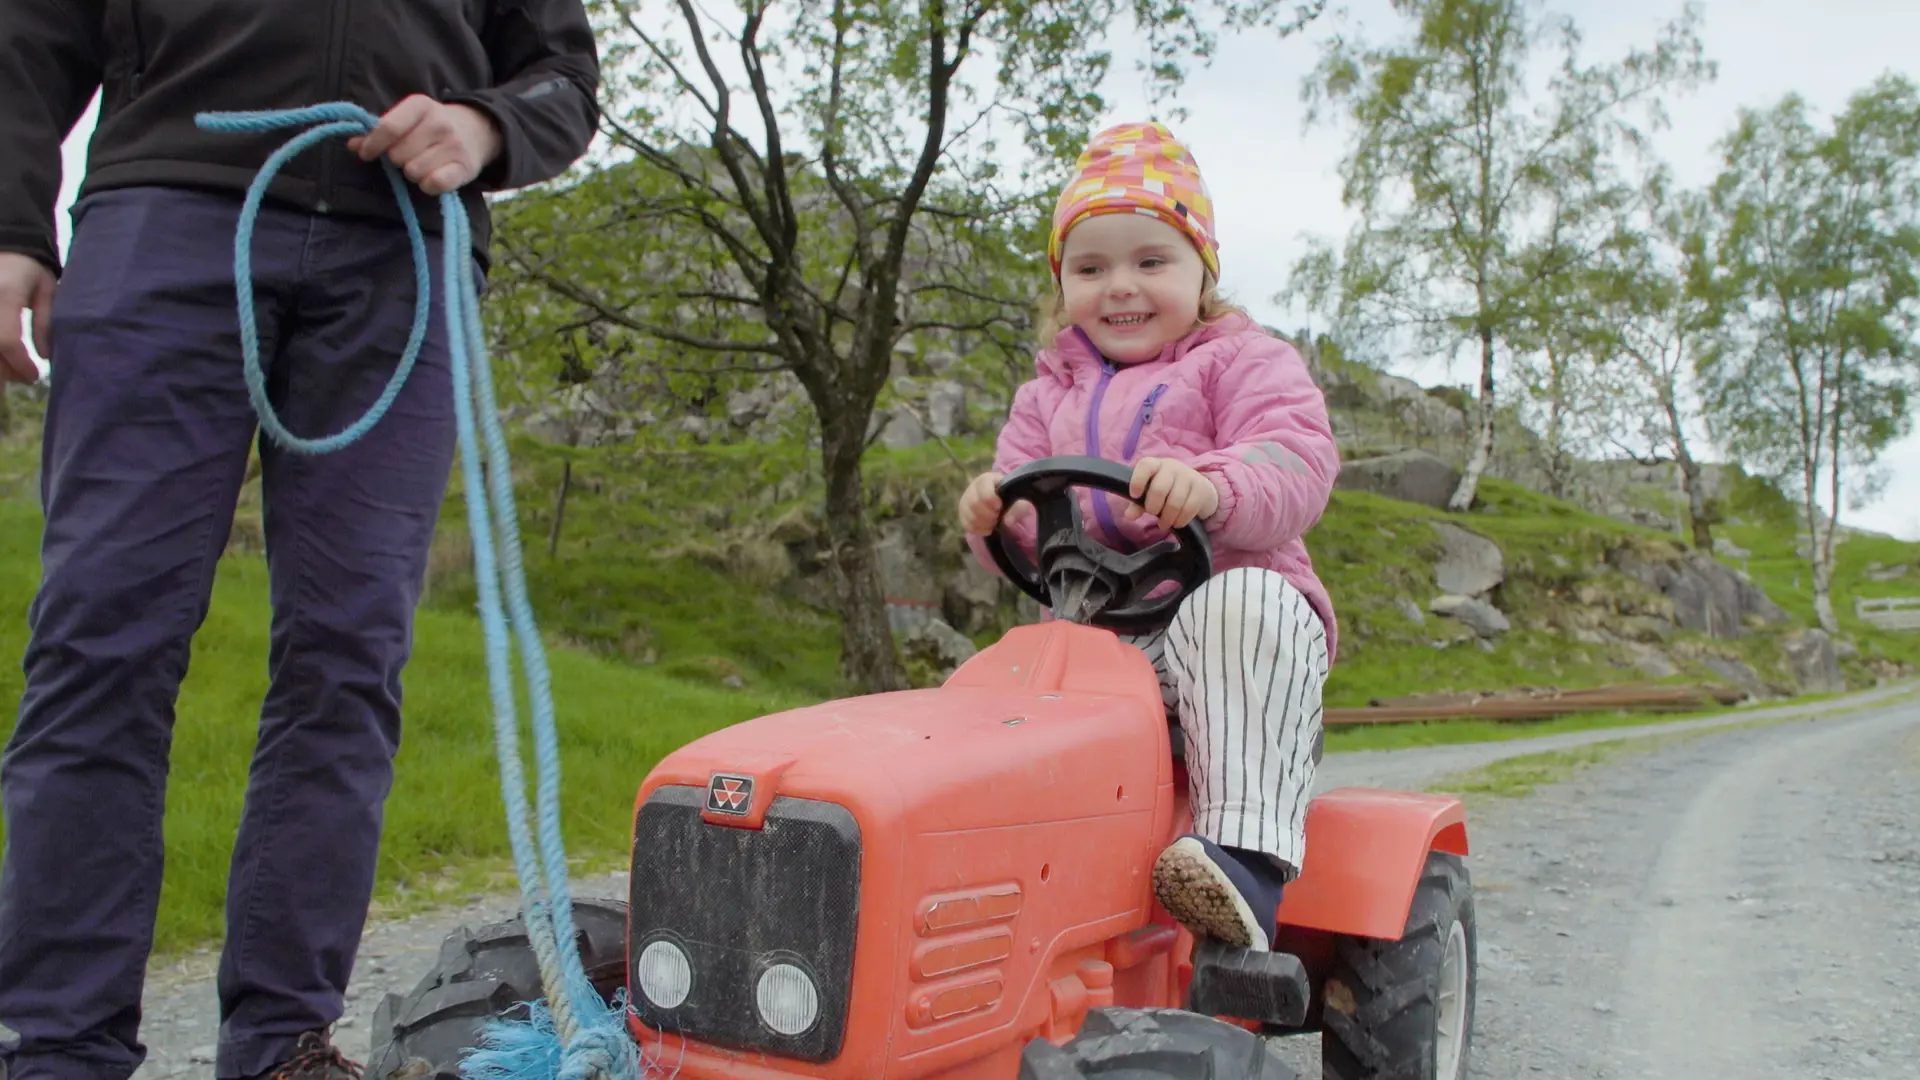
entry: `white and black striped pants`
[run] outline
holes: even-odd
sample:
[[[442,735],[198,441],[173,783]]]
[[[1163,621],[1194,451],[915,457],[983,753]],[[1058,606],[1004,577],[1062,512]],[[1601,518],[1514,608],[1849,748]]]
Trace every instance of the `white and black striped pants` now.
[[[1183,602],[1165,631],[1121,638],[1143,649],[1159,672],[1165,703],[1177,714],[1182,731],[1195,832],[1221,845],[1260,851],[1282,863],[1290,880],[1303,864],[1305,814],[1322,745],[1322,692],[1329,668],[1325,627],[1305,596],[1276,571],[1238,567],[1213,576]]]

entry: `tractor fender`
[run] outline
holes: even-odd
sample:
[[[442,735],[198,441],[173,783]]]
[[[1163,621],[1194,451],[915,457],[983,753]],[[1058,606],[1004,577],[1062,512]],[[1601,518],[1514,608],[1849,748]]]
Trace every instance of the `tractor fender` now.
[[[1412,900],[1432,850],[1463,856],[1469,854],[1464,805],[1455,797],[1347,786],[1312,798],[1306,819],[1304,864],[1300,876],[1285,888],[1277,919],[1283,926],[1395,941],[1403,935]]]

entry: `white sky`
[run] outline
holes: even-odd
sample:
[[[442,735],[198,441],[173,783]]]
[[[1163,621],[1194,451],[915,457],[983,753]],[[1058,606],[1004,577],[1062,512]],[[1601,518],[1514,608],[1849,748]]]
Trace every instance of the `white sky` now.
[[[1215,197],[1225,288],[1263,320],[1289,329],[1301,324],[1304,315],[1272,304],[1308,234],[1343,236],[1351,220],[1341,205],[1336,169],[1346,134],[1339,128],[1304,129],[1299,84],[1316,62],[1320,29],[1283,42],[1262,33],[1225,41],[1210,68],[1192,71],[1179,100],[1190,115],[1174,132],[1193,149]],[[1710,0],[1703,4],[1705,48],[1720,69],[1717,82],[1668,104],[1672,127],[1657,137],[1656,146],[1685,184],[1703,183],[1714,173],[1713,143],[1730,128],[1738,107],[1770,104],[1789,91],[1798,91],[1823,113],[1841,108],[1847,96],[1889,69],[1920,77],[1914,43],[1920,40],[1920,5],[1908,0],[1828,0],[1816,5],[1784,0]],[[1555,8],[1573,13],[1586,35],[1584,57],[1616,57],[1632,46],[1650,44],[1658,26],[1680,12],[1680,0],[1561,0]],[[1867,509],[1843,513],[1845,523],[1920,540],[1920,434],[1893,446],[1884,459],[1892,474],[1881,497]],[[1128,65],[1117,61],[1108,97],[1114,104],[1104,124],[1143,118],[1146,104]],[[94,118],[88,113],[65,146],[66,180],[60,203],[63,249],[68,235],[65,214],[83,167]],[[1346,7],[1370,41],[1383,41],[1398,31],[1387,0],[1348,0]],[[1395,365],[1397,372],[1425,383],[1469,381],[1471,372],[1410,356]]]

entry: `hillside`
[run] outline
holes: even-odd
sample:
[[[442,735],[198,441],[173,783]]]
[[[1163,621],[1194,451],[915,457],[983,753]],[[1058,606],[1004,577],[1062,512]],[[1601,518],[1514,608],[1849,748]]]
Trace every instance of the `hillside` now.
[[[1750,493],[1752,523],[1725,530],[1747,550],[1756,582],[1746,583],[1730,561],[1689,556],[1670,534],[1610,519],[1495,478],[1472,513],[1454,514],[1364,491],[1341,490],[1307,542],[1344,622],[1343,649],[1327,691],[1330,705],[1424,691],[1678,679],[1734,682],[1760,697],[1841,689],[1837,677],[1860,686],[1914,659],[1920,643],[1848,620],[1838,654],[1808,627],[1811,601],[1793,577],[1791,542],[1766,515],[1787,512]],[[606,652],[700,677],[729,674],[744,686],[772,688],[800,678],[822,688],[831,680],[832,626],[818,614],[826,599],[814,476],[797,446],[783,443],[719,445],[652,454],[616,447],[566,451],[526,440],[516,447],[524,520],[530,535],[546,536],[563,461],[571,461],[572,483],[556,560],[535,563],[535,595],[549,624]],[[936,616],[980,645],[1031,612],[1017,593],[966,558],[950,509],[965,479],[991,459],[986,437],[961,437],[899,450],[875,448],[867,470],[886,583],[903,631]],[[1838,595],[1920,589],[1920,574],[1869,582],[1869,563],[1913,566],[1920,546],[1858,539],[1844,548]],[[1452,590],[1500,613],[1508,628],[1477,632],[1469,619],[1434,614],[1434,600]],[[465,603],[457,571],[450,570],[435,595]],[[720,637],[704,636],[684,620],[691,602]],[[938,658],[920,652],[919,681],[938,678]],[[456,525],[441,540],[452,552],[462,545]],[[664,589],[675,598],[665,606],[646,594]]]
[[[1794,548],[1792,509],[1770,488],[1733,476],[1726,491],[1725,556],[1687,555],[1669,531],[1618,520],[1492,477],[1474,511],[1457,515],[1367,490],[1341,489],[1307,541],[1343,619],[1343,653],[1327,687],[1330,706],[1431,691],[1693,680],[1737,684],[1762,697],[1863,686],[1920,663],[1920,636],[1878,632],[1853,618],[1853,596],[1920,594],[1920,545],[1855,535],[1842,547],[1835,594],[1844,630],[1838,643],[1810,631],[1811,599]],[[663,753],[708,729],[848,691],[837,670],[837,628],[826,609],[816,467],[801,443],[779,438],[696,441],[668,450],[621,444],[569,449],[522,434],[513,445],[531,591],[553,654],[567,776],[567,839],[579,859],[618,859],[634,786]],[[379,903],[404,908],[510,881],[458,479],[446,501],[408,686],[408,724],[382,857]],[[267,606],[255,484],[249,483],[178,707],[160,934],[162,952],[214,940],[265,673]],[[990,405],[974,399],[975,416],[939,439],[883,438],[869,457],[868,481],[887,582],[917,682],[931,683],[962,654],[1032,614],[1031,605],[966,557],[950,509],[962,484],[991,458]],[[25,613],[38,577],[37,439],[26,416],[19,433],[0,443],[0,604],[13,615],[0,623],[0,691],[18,699]],[[1329,749],[1451,737],[1452,726],[1332,733]],[[1374,403],[1359,412],[1382,439],[1360,462],[1406,453]],[[554,554],[546,553],[564,469],[570,483]],[[0,714],[0,739],[12,730],[12,711]],[[1472,724],[1478,738],[1503,734]]]

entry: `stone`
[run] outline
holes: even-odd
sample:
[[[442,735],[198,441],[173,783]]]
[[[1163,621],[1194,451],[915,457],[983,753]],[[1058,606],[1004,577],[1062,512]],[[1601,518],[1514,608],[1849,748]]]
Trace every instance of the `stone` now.
[[[1335,484],[1342,489],[1364,491],[1444,510],[1460,479],[1460,473],[1444,460],[1424,451],[1411,450],[1398,453],[1344,462]]]
[[[1624,616],[1620,621],[1620,627],[1629,640],[1640,642],[1666,641],[1677,629],[1672,622],[1656,616],[1640,615]]]
[[[926,443],[928,434],[926,428],[908,406],[902,404],[894,407],[885,420],[880,435],[881,441],[891,449],[900,450],[913,448]]]
[[[978,652],[978,647],[967,637],[937,617],[929,619],[903,636],[900,641],[900,648],[904,659],[911,663],[918,660],[939,673],[940,680],[944,682],[959,666]]]
[[[1712,672],[1755,697],[1768,696],[1769,690],[1753,669],[1741,660],[1713,655],[1700,657],[1700,662]]]
[[[1397,609],[1411,622],[1418,626],[1424,626],[1426,622],[1425,614],[1418,605],[1411,598],[1404,596],[1397,596],[1394,602]]]
[[[1505,615],[1491,605],[1482,600],[1458,594],[1447,594],[1436,597],[1429,605],[1429,610],[1436,614],[1451,618],[1471,629],[1480,636],[1489,637],[1508,631],[1512,627]]]
[[[1834,640],[1822,629],[1816,627],[1799,631],[1782,639],[1782,650],[1789,670],[1804,692],[1821,693],[1841,692],[1847,688],[1840,666]]]
[[[992,625],[1005,597],[1013,589],[1000,576],[986,569],[968,551],[963,554],[960,568],[948,576],[943,585],[942,608],[945,616],[951,625],[967,633],[977,633]]]
[[[925,406],[932,435],[948,438],[964,433],[966,426],[966,388],[958,382],[943,381],[934,384],[927,390]]]
[[[920,557],[906,528],[898,521],[890,521],[880,527],[874,544],[884,594],[888,602],[905,601],[937,605],[941,598],[939,588]]]
[[[1493,541],[1446,522],[1432,522],[1433,528],[1441,535],[1445,550],[1436,565],[1436,585],[1443,593],[1482,598],[1504,580],[1504,564],[1502,551]]]
[[[1674,663],[1663,651],[1650,645],[1639,643],[1628,643],[1625,647],[1630,663],[1644,675],[1650,678],[1666,678],[1679,674],[1680,669]]]
[[[1714,547],[1715,553],[1723,557],[1735,559],[1748,559],[1752,553],[1724,536],[1714,537]]]

